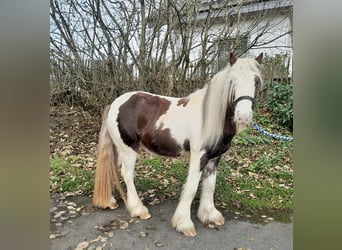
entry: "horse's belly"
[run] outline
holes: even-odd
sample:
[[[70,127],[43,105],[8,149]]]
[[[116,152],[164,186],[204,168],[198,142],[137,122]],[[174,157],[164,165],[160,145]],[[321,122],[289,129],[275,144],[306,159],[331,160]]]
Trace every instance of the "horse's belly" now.
[[[186,140],[182,140],[182,142],[171,136],[170,129],[166,128],[166,129],[152,131],[148,133],[145,133],[141,138],[141,142],[148,150],[163,156],[176,157],[180,156],[185,150],[188,150],[185,148],[186,142]]]

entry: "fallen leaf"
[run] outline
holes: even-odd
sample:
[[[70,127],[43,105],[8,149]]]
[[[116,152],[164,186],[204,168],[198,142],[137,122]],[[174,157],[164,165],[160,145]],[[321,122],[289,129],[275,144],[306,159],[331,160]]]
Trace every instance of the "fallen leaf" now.
[[[160,204],[161,201],[157,198],[156,198],[151,202],[149,202],[149,205],[153,205]]]
[[[256,196],[252,193],[251,192],[249,196],[254,199],[256,199],[258,197]]]
[[[161,247],[167,245],[165,244],[160,242],[156,242],[155,245],[157,247]]]
[[[144,232],[141,231],[139,234],[140,239],[141,238],[143,238],[147,237],[148,234]]]
[[[61,211],[57,212],[54,216],[55,220],[56,219],[60,217],[62,216],[60,215],[64,215],[62,214],[66,213],[66,211]]]
[[[126,229],[128,226],[129,225],[128,222],[123,220],[118,220],[120,221],[120,225],[119,228],[122,229]]]
[[[87,248],[89,246],[89,242],[85,242],[87,241],[83,242],[82,242],[78,244],[75,250],[81,250]]]
[[[50,239],[55,239],[55,238],[63,236],[69,233],[71,231],[62,231],[64,232],[59,232],[54,234],[50,234]]]
[[[109,231],[111,232],[105,232],[106,235],[110,238],[112,238],[114,235],[113,231]]]
[[[89,241],[89,243],[98,242],[96,241],[101,241],[102,242],[107,240],[107,238],[100,236],[99,235],[96,239]]]

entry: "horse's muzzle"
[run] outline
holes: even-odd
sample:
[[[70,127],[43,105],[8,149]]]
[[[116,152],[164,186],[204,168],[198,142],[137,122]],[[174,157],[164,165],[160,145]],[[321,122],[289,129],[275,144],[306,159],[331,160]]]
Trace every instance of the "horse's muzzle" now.
[[[254,98],[250,96],[240,96],[234,101],[235,107],[235,112],[234,121],[239,124],[246,125],[246,126],[252,123],[252,118],[253,114],[252,111],[254,102]],[[243,100],[248,100],[252,102],[252,107],[246,105],[241,103],[240,107],[237,107],[239,102]]]
[[[237,110],[235,115],[234,120],[236,123],[246,125],[246,126],[251,124],[252,122],[252,118],[253,116],[252,111],[246,112],[241,112],[238,110]]]

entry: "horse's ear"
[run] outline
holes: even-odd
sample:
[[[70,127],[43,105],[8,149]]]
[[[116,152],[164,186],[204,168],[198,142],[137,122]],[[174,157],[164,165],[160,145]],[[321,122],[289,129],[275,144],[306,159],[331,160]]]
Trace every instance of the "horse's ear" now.
[[[260,64],[262,63],[263,55],[263,53],[259,53],[261,54],[254,59]]]
[[[231,67],[237,60],[237,59],[235,55],[234,56],[234,52],[232,52],[231,51],[229,60]]]

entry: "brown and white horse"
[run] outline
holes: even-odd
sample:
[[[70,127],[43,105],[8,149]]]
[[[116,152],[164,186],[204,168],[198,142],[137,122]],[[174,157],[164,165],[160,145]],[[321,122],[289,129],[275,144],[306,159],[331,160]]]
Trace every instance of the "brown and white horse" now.
[[[260,70],[263,55],[262,53],[254,59],[250,58],[237,58],[231,53],[228,65],[215,75],[207,85],[186,97],[180,98],[162,96],[140,91],[127,93],[120,96],[109,106],[105,107],[100,135],[93,202],[98,207],[115,209],[119,206],[112,194],[114,183],[125,203],[127,209],[132,217],[139,217],[144,220],[152,217],[139,198],[134,183],[134,170],[138,152],[140,148],[165,156],[175,157],[180,156],[186,151],[190,152],[190,160],[188,176],[177,207],[172,219],[172,226],[187,236],[196,236],[196,230],[190,216],[190,207],[198,187],[202,172],[204,172],[202,192],[197,216],[201,222],[219,225],[224,225],[224,217],[215,207],[213,198],[216,180],[216,171],[221,155],[227,151],[234,136],[252,122],[252,109],[255,96],[262,81]],[[118,170],[120,171],[127,188],[127,199],[124,193],[119,181]]]

